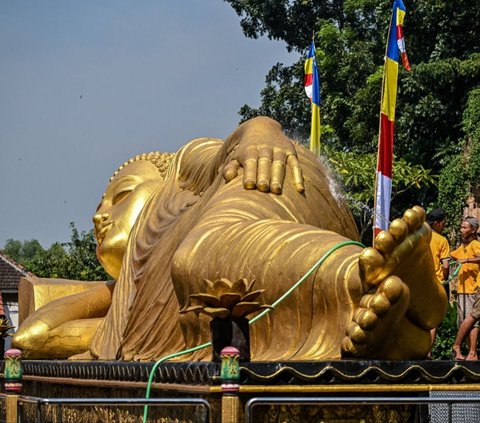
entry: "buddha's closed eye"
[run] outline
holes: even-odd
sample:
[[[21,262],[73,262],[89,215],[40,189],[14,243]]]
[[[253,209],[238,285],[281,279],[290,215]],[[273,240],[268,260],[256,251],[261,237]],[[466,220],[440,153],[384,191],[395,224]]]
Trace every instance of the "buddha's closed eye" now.
[[[132,191],[133,190],[125,190],[116,194],[113,199],[112,204],[115,205],[117,204],[129,195]]]

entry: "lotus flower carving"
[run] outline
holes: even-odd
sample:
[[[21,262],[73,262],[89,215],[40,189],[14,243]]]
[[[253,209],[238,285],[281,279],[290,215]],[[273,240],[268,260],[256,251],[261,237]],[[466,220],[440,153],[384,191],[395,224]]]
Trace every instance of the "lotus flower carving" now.
[[[224,319],[229,317],[234,318],[244,318],[248,315],[266,309],[271,308],[271,306],[255,301],[265,290],[253,290],[255,279],[250,282],[243,278],[233,282],[225,278],[212,281],[205,279],[206,293],[193,294],[189,296],[189,303],[179,313],[195,312],[197,314],[202,313],[214,318]]]

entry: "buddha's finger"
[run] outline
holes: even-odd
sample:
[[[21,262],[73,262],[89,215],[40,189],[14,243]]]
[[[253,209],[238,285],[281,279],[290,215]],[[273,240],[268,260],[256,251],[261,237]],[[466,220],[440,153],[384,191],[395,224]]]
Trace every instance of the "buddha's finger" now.
[[[275,149],[273,154],[272,173],[270,188],[271,192],[277,194],[281,194],[283,187],[283,183],[285,176],[286,156],[286,152],[282,149]]]
[[[303,193],[305,189],[304,187],[304,183],[303,174],[301,168],[301,167],[297,158],[294,154],[291,154],[287,156],[287,165],[290,167],[293,177],[294,186],[298,192]]]
[[[239,161],[235,159],[234,159],[227,163],[223,171],[223,175],[226,181],[229,182],[235,178],[238,174],[238,171],[241,165]]]
[[[258,161],[257,186],[258,190],[262,192],[268,192],[270,188],[271,173],[272,161],[272,147],[263,147],[259,149],[258,157]]]
[[[246,158],[244,164],[244,174],[243,183],[245,189],[256,189],[257,173],[258,152],[256,146],[251,146],[247,147],[246,154]]]

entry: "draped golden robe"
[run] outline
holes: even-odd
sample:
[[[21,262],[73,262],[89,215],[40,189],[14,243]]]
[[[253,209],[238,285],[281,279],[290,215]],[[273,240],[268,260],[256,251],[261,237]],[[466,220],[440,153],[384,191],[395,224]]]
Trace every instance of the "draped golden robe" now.
[[[237,143],[236,137],[225,141],[204,138],[191,141],[176,153],[164,182],[147,202],[132,231],[109,311],[94,337],[90,350],[93,356],[101,359],[152,360],[209,341],[210,336],[206,320],[197,317],[191,313],[180,317],[179,310],[187,304],[189,294],[204,292],[203,278],[256,279],[256,289],[266,289],[261,302],[271,304],[299,279],[330,248],[347,239],[359,239],[352,216],[321,162],[308,151],[297,144],[296,149],[305,180],[305,193],[296,192],[287,173],[282,195],[243,189],[241,174],[227,184],[222,175],[222,170]],[[251,326],[252,360],[263,360],[340,358],[340,347],[354,306],[361,299],[362,289],[356,264],[361,247],[347,246],[335,253],[284,302],[269,314]],[[184,358],[193,359],[209,358],[211,351],[206,349]]]

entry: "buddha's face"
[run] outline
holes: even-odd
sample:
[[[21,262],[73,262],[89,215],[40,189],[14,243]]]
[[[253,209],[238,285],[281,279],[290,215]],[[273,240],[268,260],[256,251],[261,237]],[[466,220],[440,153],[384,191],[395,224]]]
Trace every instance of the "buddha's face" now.
[[[147,160],[137,160],[125,166],[110,182],[93,218],[95,235],[97,240],[97,257],[104,268],[113,278],[117,279],[120,273],[123,257],[126,250],[129,235],[138,216],[148,199],[156,188],[163,183],[163,178],[154,164]]]

